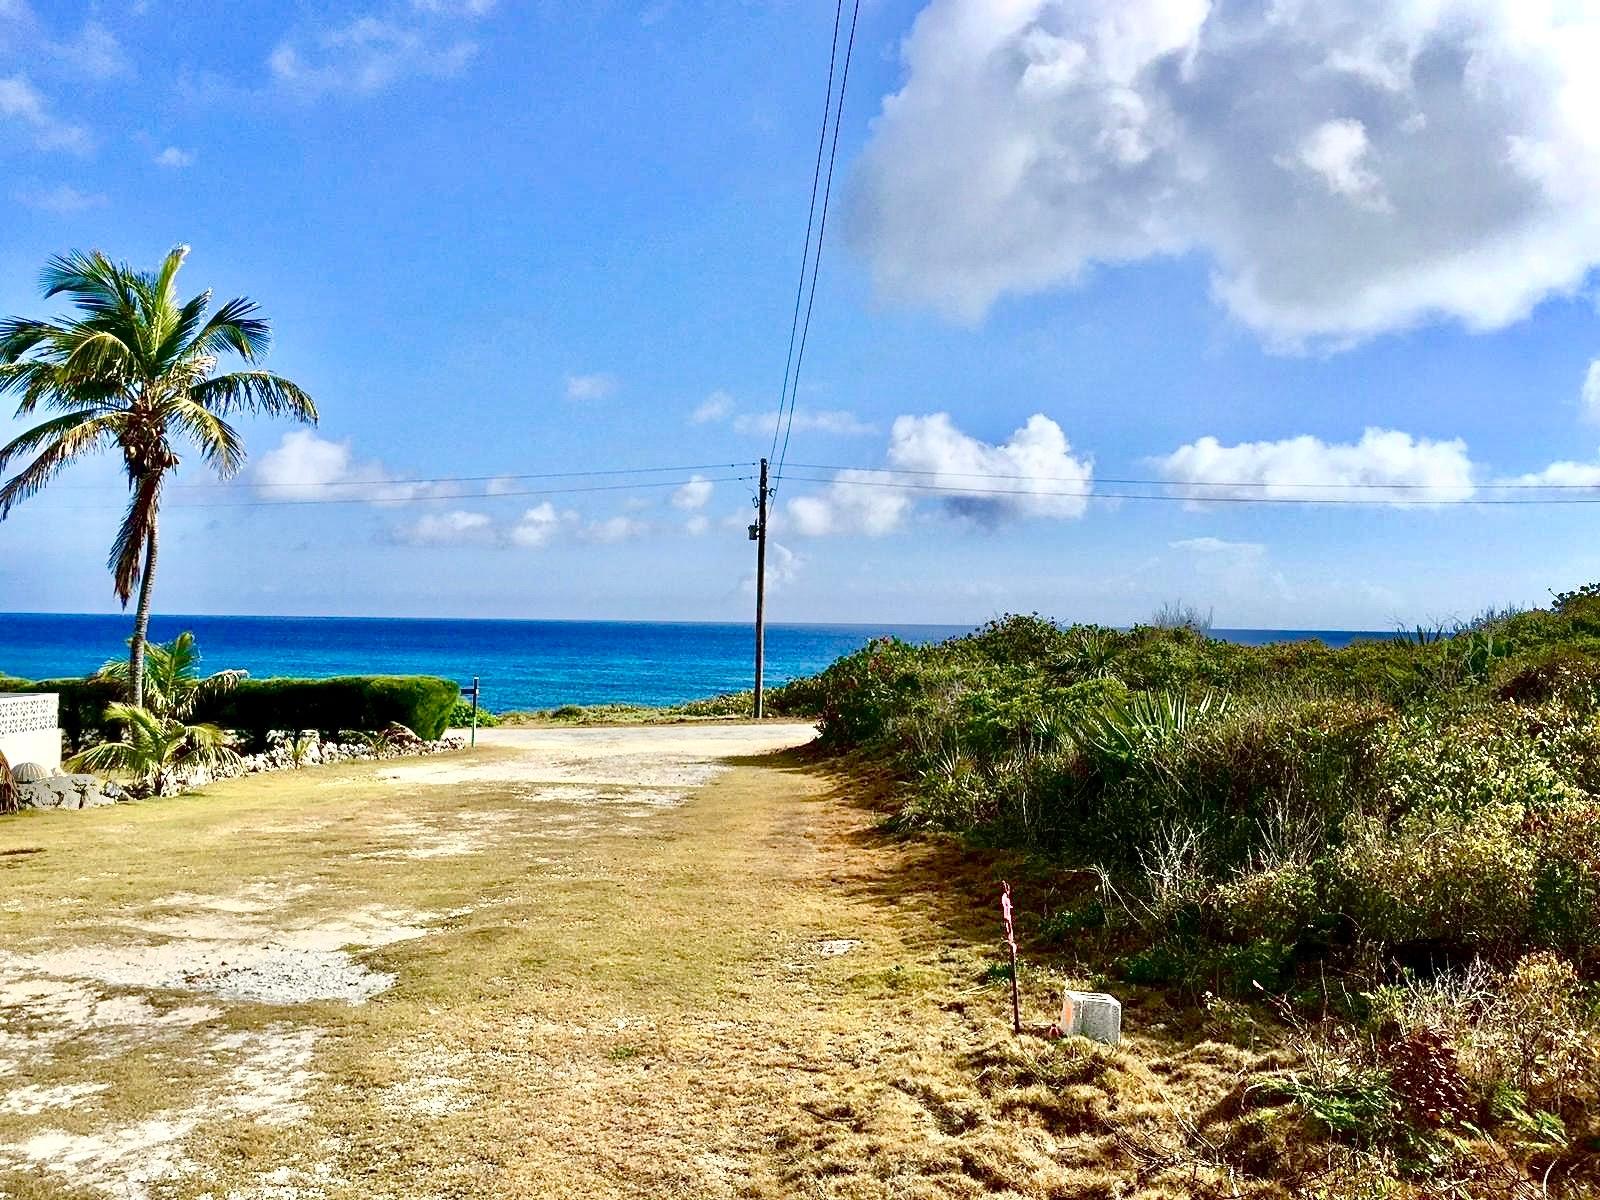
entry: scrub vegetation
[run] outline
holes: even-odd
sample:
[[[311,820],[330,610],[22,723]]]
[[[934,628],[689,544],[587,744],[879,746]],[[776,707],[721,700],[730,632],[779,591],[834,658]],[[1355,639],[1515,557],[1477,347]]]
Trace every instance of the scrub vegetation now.
[[[515,726],[555,725],[562,726],[664,724],[705,720],[754,719],[754,692],[746,690],[693,700],[674,705],[652,706],[629,704],[566,705],[551,709],[501,713],[494,723]],[[775,718],[810,717],[816,712],[817,693],[812,679],[798,679],[767,689],[765,696],[766,715]],[[461,709],[456,720],[463,723],[469,714],[468,709]],[[480,725],[484,723],[480,709]]]
[[[1087,964],[1120,987],[1152,987],[1211,1017],[1224,1041],[1279,1048],[1284,1057],[1242,1084],[1226,1136],[1191,1149],[1237,1178],[1275,1178],[1324,1195],[1580,1195],[1600,1177],[1600,586],[1557,596],[1551,609],[1490,615],[1466,625],[1333,649],[1311,642],[1249,647],[1212,640],[1197,621],[1167,619],[1126,632],[1009,616],[968,637],[929,647],[877,640],[811,681],[825,745],[899,780],[896,827],[954,834],[973,844],[1025,855],[1036,880],[1021,898],[1037,954]]]

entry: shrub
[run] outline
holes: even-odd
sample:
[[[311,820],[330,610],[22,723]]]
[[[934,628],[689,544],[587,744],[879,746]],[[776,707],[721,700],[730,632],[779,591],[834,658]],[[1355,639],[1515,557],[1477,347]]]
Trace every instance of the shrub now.
[[[677,715],[703,718],[726,717],[753,717],[754,705],[753,691],[727,693],[689,701],[672,707],[670,711]]]
[[[1587,646],[1559,645],[1542,650],[1529,657],[1511,661],[1500,673],[1495,693],[1499,699],[1524,704],[1536,704],[1555,699],[1592,706],[1596,696],[1600,696],[1600,657]]]
[[[268,731],[316,728],[331,738],[341,729],[382,730],[394,723],[404,725],[426,740],[442,735],[459,697],[459,686],[451,680],[424,676],[361,676],[323,679],[279,678],[243,681],[199,714],[214,723],[251,734],[263,742]]]
[[[1459,712],[1420,711],[1385,725],[1379,739],[1380,798],[1391,810],[1403,812],[1421,807],[1446,808],[1465,816],[1485,806],[1508,804],[1532,809],[1558,807],[1582,799],[1600,784],[1600,732],[1590,718],[1556,702],[1533,709],[1512,705],[1483,706]]]
[[[1218,890],[1216,902],[1227,923],[1231,935],[1238,938],[1263,938],[1293,944],[1322,909],[1322,895],[1316,877],[1308,865],[1285,863],[1267,869],[1241,872]]]
[[[1343,843],[1334,857],[1334,901],[1355,920],[1363,935],[1385,944],[1419,943],[1434,947],[1445,957],[1465,957],[1470,946],[1501,955],[1526,942],[1530,929],[1538,854],[1522,832],[1522,810],[1513,804],[1484,805],[1469,816],[1445,807],[1429,807],[1408,813],[1392,824],[1370,814],[1347,821]]]
[[[469,728],[474,718],[472,703],[458,698],[453,705],[446,723],[446,728]],[[476,712],[476,723],[481,728],[493,728],[501,723],[497,715],[480,706]]]
[[[817,715],[823,710],[823,690],[816,676],[798,678],[769,689],[766,695],[766,706],[769,713],[775,715],[804,717]]]

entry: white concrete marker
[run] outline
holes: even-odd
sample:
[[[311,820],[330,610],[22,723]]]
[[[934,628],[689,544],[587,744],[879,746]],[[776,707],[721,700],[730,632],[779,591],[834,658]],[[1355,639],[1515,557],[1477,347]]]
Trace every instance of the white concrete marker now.
[[[1062,1037],[1081,1036],[1113,1046],[1120,1044],[1121,1010],[1120,1002],[1109,994],[1068,991],[1064,997],[1062,1019],[1056,1026]]]

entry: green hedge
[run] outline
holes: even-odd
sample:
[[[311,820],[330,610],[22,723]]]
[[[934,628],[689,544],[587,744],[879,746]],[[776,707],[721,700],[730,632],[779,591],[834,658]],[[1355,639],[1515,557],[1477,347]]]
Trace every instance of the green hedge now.
[[[455,681],[425,676],[354,676],[322,679],[273,678],[243,681],[199,715],[203,718],[232,729],[261,735],[270,730],[313,728],[330,735],[340,730],[379,730],[395,722],[407,726],[425,740],[442,736],[460,693]]]
[[[86,741],[118,736],[119,727],[106,721],[104,715],[107,704],[122,698],[118,686],[108,681],[86,678],[70,678],[36,681],[0,676],[0,692],[35,693],[59,693],[59,720],[69,746],[82,746]]]

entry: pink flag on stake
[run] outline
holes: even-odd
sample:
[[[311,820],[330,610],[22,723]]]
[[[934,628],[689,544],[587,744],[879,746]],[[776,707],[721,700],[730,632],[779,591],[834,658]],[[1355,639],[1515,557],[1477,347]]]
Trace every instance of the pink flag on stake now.
[[[1020,1001],[1018,979],[1018,950],[1015,938],[1010,884],[1002,880],[1001,907],[1006,940],[1009,949],[1010,961],[1010,986],[1013,1033],[1021,1034]]]
[[[1008,882],[1003,882],[1003,889],[1001,899],[1001,907],[1007,945],[1014,954],[1017,949],[1014,932],[1013,911],[1011,896],[1011,890]]]

